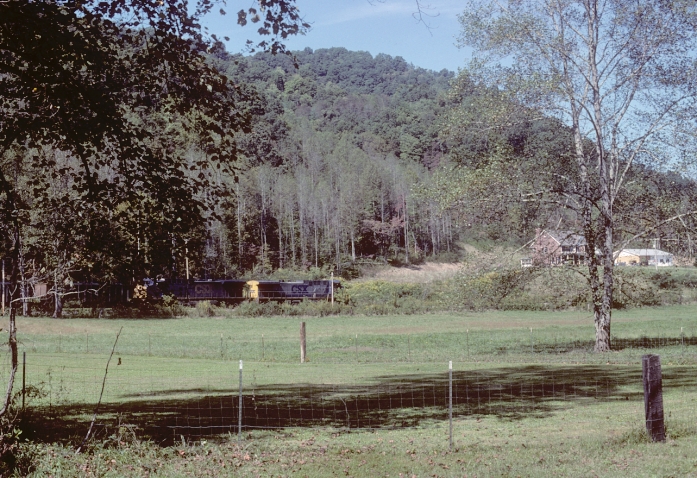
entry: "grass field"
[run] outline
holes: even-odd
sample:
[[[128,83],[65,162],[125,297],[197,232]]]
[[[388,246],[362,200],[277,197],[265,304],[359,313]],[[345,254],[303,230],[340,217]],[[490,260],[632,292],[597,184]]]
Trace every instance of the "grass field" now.
[[[639,363],[644,346],[668,346],[672,337],[674,347],[664,350],[672,357],[689,360],[693,357],[681,346],[697,339],[697,306],[674,306],[670,307],[636,309],[614,312],[612,333],[618,353],[600,356],[590,354],[594,336],[592,315],[576,311],[553,312],[504,311],[402,316],[375,316],[231,319],[219,318],[196,318],[123,320],[18,318],[20,349],[30,355],[45,354],[78,354],[103,356],[110,352],[117,332],[124,327],[117,349],[120,354],[129,356],[260,361],[286,363],[297,363],[299,356],[299,327],[301,320],[307,323],[308,355],[313,363],[486,361],[505,362],[557,361],[582,355],[582,360],[592,363],[604,362]]]
[[[617,351],[600,355],[592,354],[593,318],[580,312],[497,312],[411,316],[227,319],[222,318],[125,320],[19,318],[20,352],[26,352],[26,382],[41,394],[30,398],[23,425],[33,444],[24,446],[25,460],[32,460],[36,476],[278,476],[465,476],[697,476],[697,306],[678,306],[614,312],[612,332]],[[664,395],[669,438],[666,444],[650,444],[644,434],[641,356],[646,353],[660,353],[664,369]],[[99,396],[105,365],[117,333],[123,327],[109,370],[99,416],[97,439],[85,454],[75,455],[71,448],[84,436]],[[245,432],[239,447],[235,429],[228,426],[228,435],[213,436],[217,423],[236,423],[239,359],[244,361],[243,379]],[[453,360],[454,403],[453,450],[449,448],[447,412],[447,365]],[[307,322],[309,364],[299,364],[299,321]]]

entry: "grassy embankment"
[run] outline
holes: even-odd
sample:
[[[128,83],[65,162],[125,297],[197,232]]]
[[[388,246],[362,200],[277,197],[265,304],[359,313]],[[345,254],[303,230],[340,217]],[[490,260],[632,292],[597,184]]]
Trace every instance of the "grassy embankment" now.
[[[207,474],[243,476],[288,475],[296,471],[303,475],[404,476],[534,476],[557,474],[565,476],[662,476],[694,474],[697,439],[695,404],[697,400],[697,314],[694,306],[624,310],[614,314],[613,331],[619,351],[602,355],[591,354],[593,329],[591,316],[578,312],[499,312],[414,316],[307,318],[309,364],[299,365],[298,318],[221,319],[83,320],[19,319],[20,351],[27,351],[27,383],[38,387],[43,395],[29,403],[65,427],[64,445],[26,444],[38,476],[84,476],[88,470],[99,476],[203,476]],[[168,402],[194,403],[200,397],[235,395],[237,387],[237,359],[244,359],[245,394],[293,394],[304,388],[348,385],[379,388],[391,384],[445,383],[448,361],[453,359],[457,394],[488,393],[455,409],[454,451],[448,449],[448,425],[441,410],[401,410],[422,415],[414,427],[392,429],[395,423],[375,430],[356,430],[340,426],[248,431],[239,449],[235,437],[192,441],[162,448],[125,426],[129,417],[121,412],[146,403],[166,409]],[[643,433],[643,406],[641,392],[641,355],[650,351],[660,353],[664,364],[666,410],[669,440],[664,446],[648,443]],[[69,448],[87,428],[91,409],[97,400],[107,358],[117,331],[124,327],[109,372],[100,422],[106,425],[100,443],[78,457]]]

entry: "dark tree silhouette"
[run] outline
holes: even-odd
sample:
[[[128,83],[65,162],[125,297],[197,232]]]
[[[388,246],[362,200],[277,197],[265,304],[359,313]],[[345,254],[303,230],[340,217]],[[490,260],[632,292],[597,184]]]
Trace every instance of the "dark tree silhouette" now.
[[[161,206],[158,213],[175,215],[181,211],[195,211],[206,207],[191,192],[212,186],[204,169],[233,169],[236,156],[234,133],[250,129],[250,114],[242,105],[251,93],[229,79],[210,64],[206,55],[218,45],[218,38],[205,36],[200,19],[222,3],[210,0],[197,0],[193,6],[182,0],[7,0],[0,3],[0,156],[5,160],[0,170],[0,198],[4,249],[10,252],[10,312],[9,339],[12,366],[1,416],[6,414],[10,405],[14,378],[17,367],[16,306],[19,296],[19,272],[22,230],[29,221],[27,199],[41,200],[45,190],[45,180],[70,176],[72,198],[83,204],[82,211],[96,221],[125,200],[135,204],[145,195]],[[283,40],[310,27],[301,20],[294,0],[257,0],[257,6],[237,15],[240,26],[249,20],[260,25],[258,32],[264,38],[256,47],[274,52],[285,52]],[[174,139],[188,134],[205,154],[192,161],[180,149],[169,147]],[[56,164],[54,155],[41,154],[45,148],[62,151],[74,158],[70,166]],[[17,172],[29,169],[45,174],[20,183]]]

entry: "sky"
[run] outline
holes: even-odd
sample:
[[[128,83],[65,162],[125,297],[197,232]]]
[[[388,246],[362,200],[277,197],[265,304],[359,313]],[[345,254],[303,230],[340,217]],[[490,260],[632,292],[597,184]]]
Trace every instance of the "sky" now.
[[[313,26],[306,35],[293,37],[286,44],[292,50],[300,50],[309,47],[313,49],[339,47],[354,51],[368,51],[374,56],[379,53],[400,56],[415,66],[438,71],[444,69],[455,71],[465,65],[466,52],[457,48],[455,44],[459,29],[457,15],[463,10],[463,2],[459,0],[421,0],[424,22],[419,22],[414,16],[417,9],[415,0],[297,0],[296,4],[305,20]],[[225,44],[230,53],[244,53],[244,46],[247,39],[258,41],[254,25],[249,24],[243,28],[236,24],[237,13],[244,5],[251,6],[253,1],[241,2],[227,0],[227,16],[211,15],[206,22],[209,31],[221,37],[228,36],[231,40]]]

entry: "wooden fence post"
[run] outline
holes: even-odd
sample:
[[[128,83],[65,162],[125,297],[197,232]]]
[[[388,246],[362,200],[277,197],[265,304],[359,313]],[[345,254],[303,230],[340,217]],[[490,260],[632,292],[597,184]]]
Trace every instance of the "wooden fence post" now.
[[[666,442],[665,432],[663,403],[662,396],[662,377],[660,360],[660,356],[652,354],[646,354],[642,358],[643,386],[644,390],[645,412],[645,416],[647,432],[653,441]]]
[[[23,357],[22,378],[22,410],[26,409],[25,408],[26,386],[26,351],[23,351]]]
[[[306,326],[305,322],[301,322],[300,331],[300,361],[301,363],[305,363],[306,359]]]

